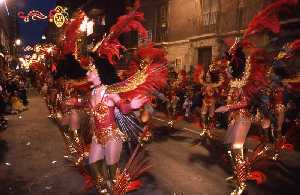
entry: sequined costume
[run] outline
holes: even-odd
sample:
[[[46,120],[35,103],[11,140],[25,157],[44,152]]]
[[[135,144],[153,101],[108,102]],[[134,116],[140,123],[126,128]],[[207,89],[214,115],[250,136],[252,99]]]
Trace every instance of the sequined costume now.
[[[207,134],[209,138],[212,138],[211,129],[214,128],[214,124],[213,122],[215,114],[215,107],[217,99],[217,89],[211,85],[208,85],[203,87],[203,96],[204,96],[202,101],[201,114],[202,123],[203,131],[201,134],[202,135]]]
[[[229,90],[227,98],[227,104],[221,108],[229,112],[229,123],[225,138],[225,143],[229,147],[228,153],[231,159],[233,169],[235,188],[231,194],[234,195],[241,195],[247,187],[246,182],[250,174],[250,165],[248,160],[244,155],[244,144],[252,122],[252,116],[249,111],[251,99],[262,89],[266,86],[266,80],[264,75],[266,72],[266,68],[264,54],[265,54],[262,50],[258,50],[253,53],[246,59],[241,42],[237,39],[235,43],[228,52],[228,63],[229,65],[228,70],[232,77],[231,81],[229,83]]]
[[[201,117],[202,121],[203,131],[200,135],[206,135],[210,138],[212,138],[212,135],[211,130],[215,128],[215,121],[214,123],[215,117],[215,108],[218,96],[219,88],[223,83],[224,81],[223,75],[218,71],[214,68],[214,64],[210,64],[210,70],[207,72],[205,81],[204,81],[201,75],[200,78],[200,83],[203,87],[202,91],[203,97],[201,111]]]
[[[243,94],[243,90],[236,88],[231,88],[230,92],[229,92],[227,101],[227,105],[226,105],[230,111],[229,118],[229,126],[225,137],[225,143],[227,144],[231,144],[235,142],[242,143],[244,143],[249,130],[249,128],[244,129],[242,130],[238,130],[234,129],[234,125],[238,123],[243,123],[247,126],[251,124],[251,115],[247,107],[248,107],[248,103],[246,98]]]
[[[93,139],[95,139],[96,143],[104,145],[106,144],[108,140],[114,139],[123,140],[125,139],[125,135],[121,132],[116,124],[114,116],[114,111],[115,107],[110,107],[107,105],[102,101],[101,102],[97,104],[93,109],[91,106],[91,110],[92,116],[94,120],[94,128]],[[128,108],[121,110],[125,113],[126,113],[130,111],[129,106],[124,106]]]
[[[278,134],[278,136],[281,136],[282,134],[282,132],[281,132],[284,119],[285,111],[286,111],[286,107],[284,103],[284,88],[282,87],[276,87],[272,95],[273,99],[274,111],[275,114],[277,119],[277,123],[276,130]]]
[[[228,93],[227,100],[226,108],[229,113],[229,123],[226,134],[225,138],[225,142],[229,147],[228,153],[232,163],[234,176],[233,178],[236,183],[236,187],[231,194],[233,195],[237,195],[241,194],[246,188],[246,181],[248,177],[249,173],[249,166],[243,152],[243,145],[246,139],[251,123],[251,115],[248,110],[248,98],[245,93],[244,88],[248,81],[250,72],[251,65],[248,59],[245,66],[245,70],[240,77],[233,78],[230,82],[229,85],[230,88]]]
[[[60,128],[65,144],[68,153],[67,155],[69,160],[71,160],[76,166],[80,165],[83,161],[88,155],[88,143],[89,137],[88,139],[89,126],[86,120],[86,112],[81,106],[77,105],[65,105],[65,102],[73,98],[79,98],[84,97],[85,91],[75,87],[75,83],[82,82],[80,81],[65,81],[64,86],[65,87],[61,87],[61,91],[57,95],[56,100],[56,104],[55,109],[56,107],[55,119],[59,124]]]
[[[202,112],[206,114],[207,113],[209,113],[210,117],[213,117],[214,113],[214,110],[216,101],[216,97],[217,93],[216,89],[209,85],[204,87],[203,94],[204,95],[203,102]]]
[[[92,120],[92,130],[93,138],[90,145],[89,156],[89,168],[93,182],[99,194],[115,194],[119,195],[123,194],[130,189],[129,185],[131,179],[133,179],[145,170],[145,164],[139,165],[135,163],[129,170],[120,171],[121,175],[116,178],[118,164],[121,154],[124,138],[131,136],[139,138],[141,130],[130,115],[123,115],[134,109],[138,109],[147,101],[147,97],[151,95],[153,91],[165,87],[167,74],[165,53],[162,49],[154,48],[152,44],[139,47],[137,51],[129,64],[137,64],[139,68],[135,72],[132,76],[123,81],[118,80],[114,65],[118,63],[121,57],[121,50],[126,48],[117,40],[122,33],[132,31],[137,31],[141,37],[145,37],[147,33],[141,22],[143,19],[143,13],[137,12],[141,4],[136,0],[130,12],[118,18],[117,23],[111,27],[110,31],[90,51],[87,58],[86,63],[81,63],[81,67],[86,70],[87,79],[91,82],[94,87],[90,95],[78,98],[70,98],[70,101],[65,101],[69,105],[80,105],[86,108]],[[66,26],[64,33],[66,38],[62,43],[64,49],[63,54],[74,53],[76,49],[76,40],[81,34],[79,28],[86,14],[80,9],[74,16],[73,20]],[[126,181],[118,180],[125,175]],[[136,165],[138,172],[133,172]],[[80,62],[83,62],[81,57]],[[113,187],[118,187],[118,190]]]
[[[230,88],[226,106],[222,106],[216,110],[222,112],[230,111],[230,122],[225,140],[229,147],[228,153],[231,158],[234,177],[233,176],[235,187],[231,194],[232,195],[242,195],[247,189],[246,181],[250,176],[250,162],[244,155],[244,143],[252,122],[252,117],[248,110],[252,105],[252,101],[256,100],[258,94],[267,87],[268,83],[267,73],[272,63],[267,49],[255,46],[250,37],[267,31],[276,34],[280,32],[280,26],[279,13],[285,12],[289,8],[296,5],[298,1],[288,0],[279,0],[267,6],[256,15],[249,23],[249,24],[245,30],[241,39],[237,39],[226,54],[229,66],[229,73],[233,79],[230,83]],[[247,48],[249,52],[249,56],[246,61],[245,53],[243,52],[243,48]]]

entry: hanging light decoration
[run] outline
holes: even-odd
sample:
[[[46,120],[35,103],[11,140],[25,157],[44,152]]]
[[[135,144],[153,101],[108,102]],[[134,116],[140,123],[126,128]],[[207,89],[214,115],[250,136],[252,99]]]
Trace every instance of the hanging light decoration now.
[[[67,11],[69,9],[65,8],[67,7],[57,6],[55,9],[50,11],[49,14],[49,20],[50,22],[54,22],[55,25],[59,28],[61,28],[69,19],[69,15]]]
[[[30,19],[35,21],[36,20],[44,20],[48,18],[48,17],[39,11],[35,10],[31,10],[31,12],[30,10],[26,16],[25,12],[21,11],[18,12],[18,17],[24,21],[26,23],[27,23],[31,20]]]
[[[32,51],[33,51],[33,48],[29,45],[25,47],[24,50],[25,52]]]
[[[59,28],[61,28],[69,19],[68,8],[60,6],[58,6],[54,9],[49,11],[48,16],[37,10],[32,10],[27,13],[29,14],[27,14],[23,11],[19,11],[18,13],[18,17],[24,21],[26,23],[30,22],[32,19],[33,21],[40,20],[44,20],[48,19],[50,23],[51,22],[52,22]]]

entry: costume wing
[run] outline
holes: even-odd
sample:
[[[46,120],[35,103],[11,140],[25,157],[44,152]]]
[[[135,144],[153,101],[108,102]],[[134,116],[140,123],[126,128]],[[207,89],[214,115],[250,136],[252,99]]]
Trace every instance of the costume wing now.
[[[143,132],[143,127],[136,118],[134,114],[132,113],[127,114],[123,114],[119,109],[120,108],[115,107],[114,113],[115,115],[116,122],[119,128],[126,136],[129,142],[133,142],[131,141],[137,142],[139,137]]]
[[[137,54],[136,61],[140,60],[139,66],[145,66],[141,70],[137,70],[133,75],[124,81],[113,85],[108,86],[108,93],[117,93],[124,99],[132,99],[138,95],[147,96],[151,96],[154,92],[163,88],[166,84],[168,72],[167,69],[167,61],[165,57],[165,53],[163,49],[155,48],[151,45],[147,45],[147,46],[143,48],[139,48]]]

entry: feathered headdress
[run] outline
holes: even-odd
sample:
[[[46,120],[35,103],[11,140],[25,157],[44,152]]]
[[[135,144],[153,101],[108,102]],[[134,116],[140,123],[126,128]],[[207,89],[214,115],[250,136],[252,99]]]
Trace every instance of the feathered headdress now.
[[[271,61],[267,52],[263,49],[256,49],[254,50],[253,50],[251,55],[248,60],[251,65],[251,67],[247,84],[244,86],[244,90],[246,97],[251,98],[253,98],[258,92],[266,87],[268,83],[267,81],[267,77],[266,75],[269,69],[270,61]]]
[[[286,12],[288,7],[295,6],[298,2],[298,0],[279,0],[269,5],[262,10],[252,19],[244,33],[242,39],[237,39],[232,45],[227,54],[227,58],[231,61],[231,64],[238,68],[246,60],[240,60],[239,53],[239,48],[248,48],[251,56],[255,57],[254,53],[257,53],[256,46],[255,44],[251,42],[248,38],[252,35],[259,33],[265,30],[275,33],[279,33],[280,29],[279,13]]]
[[[62,45],[63,52],[62,50],[63,55],[69,54],[73,54],[75,52],[76,44],[76,40],[80,35],[80,31],[79,29],[82,22],[84,20],[85,14],[83,11],[78,11],[75,15],[73,19],[70,20],[70,21],[65,28],[63,33],[64,37]]]
[[[297,40],[292,41],[294,42],[288,43],[284,46],[282,51],[280,51],[276,58],[276,60],[280,60],[285,61],[289,60],[297,55],[297,53],[300,53],[300,39],[295,39]]]
[[[134,9],[129,14],[125,15],[119,17],[116,24],[112,26],[108,35],[104,37],[102,41],[96,46],[98,55],[101,56],[105,56],[109,60],[111,64],[116,64],[117,62],[113,59],[115,58],[120,59],[120,50],[122,49],[126,49],[125,47],[121,45],[118,39],[121,34],[124,33],[132,31],[137,31],[140,36],[144,38],[147,36],[147,32],[143,25],[141,23],[144,19],[144,14],[140,12],[136,11],[139,9],[140,5],[139,0],[136,0],[134,5]]]
[[[279,33],[280,29],[280,22],[278,14],[282,12],[286,12],[287,11],[287,7],[291,7],[296,5],[298,2],[298,0],[279,0],[269,5],[258,13],[252,20],[248,25],[248,27],[243,36],[243,38],[247,38],[248,37],[264,30],[268,30],[276,34]]]

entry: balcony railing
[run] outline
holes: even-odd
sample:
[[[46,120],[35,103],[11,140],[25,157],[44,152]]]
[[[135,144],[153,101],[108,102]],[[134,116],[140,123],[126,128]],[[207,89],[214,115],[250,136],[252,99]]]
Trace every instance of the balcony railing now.
[[[223,33],[241,30],[245,29],[253,17],[261,8],[261,4],[252,4],[244,7],[231,7],[231,10],[227,10],[217,11],[218,10],[214,11],[207,12],[202,14],[201,18],[200,31],[201,34],[210,33],[219,33],[217,32]]]
[[[211,12],[207,12],[203,14],[202,13],[202,17],[201,22],[202,20],[200,31],[201,34],[210,33],[216,32],[217,31],[217,27],[219,12],[217,11],[213,11]]]

